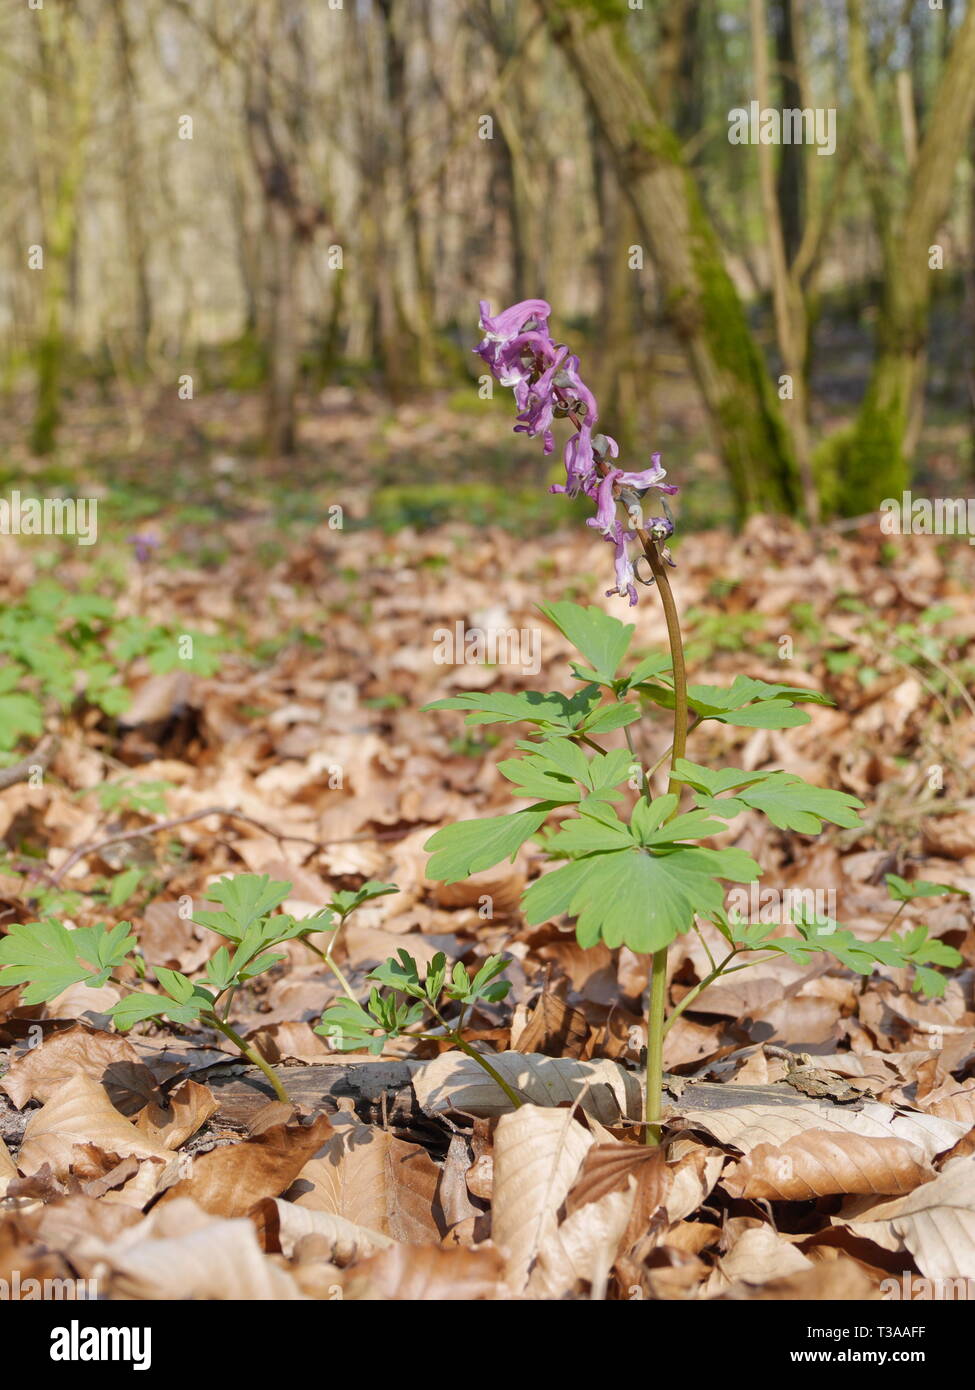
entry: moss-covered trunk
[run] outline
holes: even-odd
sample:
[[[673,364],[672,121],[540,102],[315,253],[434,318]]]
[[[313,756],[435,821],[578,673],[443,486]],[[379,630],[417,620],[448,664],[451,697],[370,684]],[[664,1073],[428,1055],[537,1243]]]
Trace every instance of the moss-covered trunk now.
[[[878,321],[874,365],[860,410],[852,428],[828,442],[824,453],[836,475],[839,510],[851,516],[874,510],[884,498],[896,496],[910,483],[909,440],[924,382],[928,317],[933,275],[940,273],[929,265],[929,253],[948,210],[958,162],[964,151],[975,114],[975,6],[970,4],[959,26],[928,119],[903,211],[893,207],[889,194],[889,181],[882,155],[880,118],[870,72],[862,0],[848,0],[851,86],[864,137],[862,159],[883,253],[885,287]]]
[[[687,355],[704,400],[720,452],[728,468],[740,515],[759,510],[797,512],[801,504],[796,464],[775,391],[760,350],[750,330],[741,301],[726,269],[721,249],[691,175],[683,165],[678,141],[658,116],[626,45],[621,24],[597,22],[589,7],[557,0],[538,0],[553,33],[579,77],[634,211],[662,284],[666,311]]]

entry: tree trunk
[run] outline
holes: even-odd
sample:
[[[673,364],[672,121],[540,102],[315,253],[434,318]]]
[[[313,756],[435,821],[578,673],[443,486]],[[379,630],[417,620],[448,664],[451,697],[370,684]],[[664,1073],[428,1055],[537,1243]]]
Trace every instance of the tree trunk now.
[[[854,427],[830,443],[840,489],[840,510],[852,516],[874,509],[886,497],[897,496],[909,485],[909,432],[919,393],[923,390],[932,269],[928,262],[929,249],[948,210],[958,162],[965,147],[975,114],[975,5],[970,4],[957,31],[948,62],[935,95],[911,179],[905,210],[900,216],[891,207],[878,152],[879,127],[866,53],[861,0],[848,0],[851,46],[851,82],[859,111],[865,119],[865,163],[884,256],[884,285],[876,336],[876,355],[868,387]]]
[[[800,490],[795,460],[774,389],[693,180],[683,164],[677,139],[656,115],[645,84],[626,50],[622,26],[594,25],[591,13],[558,0],[538,0],[552,32],[580,79],[660,276],[665,310],[683,346],[705,402],[714,433],[730,475],[740,517],[759,510],[797,512],[800,506]]]

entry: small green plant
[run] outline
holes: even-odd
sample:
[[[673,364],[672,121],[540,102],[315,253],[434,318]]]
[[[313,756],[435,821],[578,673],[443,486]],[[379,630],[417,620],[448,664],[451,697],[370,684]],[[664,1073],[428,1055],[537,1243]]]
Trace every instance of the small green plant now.
[[[128,921],[110,928],[103,923],[70,930],[53,918],[12,926],[0,944],[0,985],[26,985],[23,996],[25,1004],[45,1003],[76,982],[100,987],[110,980],[127,992],[108,1012],[123,1032],[144,1020],[166,1018],[182,1026],[201,1022],[217,1029],[265,1073],[279,1099],[289,1099],[276,1073],[258,1052],[231,1028],[228,1018],[236,990],[285,958],[277,948],[291,939],[307,940],[314,933],[336,930],[352,908],[336,913],[330,906],[303,920],[275,911],[291,891],[291,883],[272,881],[267,875],[240,875],[220,880],[208,892],[220,906],[218,911],[198,911],[193,920],[220,934],[230,945],[221,945],[212,956],[201,980],[194,982],[178,970],[145,964]],[[151,969],[161,993],[135,989],[118,974],[127,966],[142,980]]]
[[[465,1040],[462,1033],[470,1010],[480,1001],[496,1003],[506,996],[511,984],[498,978],[507,965],[502,955],[489,956],[472,979],[459,961],[448,976],[445,954],[437,952],[421,980],[417,962],[404,948],[397,951],[398,961],[391,957],[366,977],[375,984],[364,1006],[349,997],[335,1002],[324,1013],[316,1031],[326,1037],[332,1047],[344,1052],[365,1049],[378,1056],[390,1040],[403,1035],[418,1040],[448,1041],[473,1059],[495,1081],[516,1107],[523,1101],[485,1057]],[[440,1027],[441,1033],[417,1031],[418,1026],[431,1017]],[[453,1005],[459,1005],[459,1015],[450,1022],[443,1016]],[[383,994],[375,985],[387,987]]]
[[[37,739],[43,731],[46,717],[53,709],[67,710],[77,698],[111,716],[122,715],[131,700],[124,673],[131,662],[144,655],[154,673],[180,668],[202,675],[212,675],[220,666],[220,639],[167,625],[152,624],[137,616],[118,617],[112,599],[95,593],[73,594],[49,578],[34,585],[21,601],[8,605],[0,615],[0,754],[12,753],[23,739]]]

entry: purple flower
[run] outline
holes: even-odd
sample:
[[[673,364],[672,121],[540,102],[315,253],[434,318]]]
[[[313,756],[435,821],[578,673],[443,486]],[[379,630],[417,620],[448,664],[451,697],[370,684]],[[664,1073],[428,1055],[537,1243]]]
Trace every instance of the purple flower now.
[[[147,565],[151,559],[153,551],[161,544],[160,539],[150,533],[135,533],[127,536],[127,542],[133,546],[136,560],[139,565]]]
[[[666,471],[660,465],[660,453],[654,453],[651,457],[651,467],[638,472],[621,472],[618,480],[621,484],[633,487],[641,491],[654,487],[664,494],[673,495],[679,493],[679,488],[674,485],[665,484],[661,481],[666,475]]]
[[[634,568],[627,551],[627,543],[635,538],[637,529],[627,529],[617,516],[617,499],[628,508],[631,527],[642,528],[640,498],[651,488],[672,496],[680,489],[662,481],[666,476],[658,453],[652,454],[649,468],[631,471],[618,467],[619,445],[611,436],[593,432],[599,417],[596,399],[579,374],[579,358],[552,340],[547,326],[552,307],[542,299],[522,301],[492,316],[489,301],[480,301],[480,325],[485,335],[476,350],[500,383],[513,389],[517,411],[516,432],[542,436],[546,456],[554,449],[553,421],[558,417],[569,417],[576,429],[564,446],[565,484],[552,484],[550,491],[576,497],[581,491],[596,502],[596,514],[586,522],[614,546],[616,587],[606,593],[627,597],[631,606],[638,602]],[[647,528],[654,541],[663,541],[673,534],[673,524],[664,502],[665,517],[651,517]]]
[[[625,476],[621,469],[611,468],[600,480],[596,493],[597,509],[596,518],[590,523],[598,528],[609,538],[616,524],[616,499],[613,491],[616,483]]]
[[[630,607],[636,605],[638,598],[635,582],[635,571],[627,550],[627,543],[635,538],[635,532],[625,530],[621,522],[617,520],[611,533],[603,537],[615,546],[614,563],[616,586],[612,589],[606,591],[606,596],[616,595],[628,597]]]
[[[498,365],[502,348],[531,327],[544,337],[548,339],[548,318],[551,313],[551,306],[544,300],[534,299],[519,302],[491,317],[489,301],[480,301],[480,326],[486,335],[475,350],[494,372]]]

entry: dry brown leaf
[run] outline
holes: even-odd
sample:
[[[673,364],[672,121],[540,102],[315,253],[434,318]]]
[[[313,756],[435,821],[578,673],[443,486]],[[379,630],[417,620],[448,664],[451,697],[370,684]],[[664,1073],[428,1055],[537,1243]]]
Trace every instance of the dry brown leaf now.
[[[758,1285],[812,1268],[812,1262],[798,1250],[794,1244],[777,1233],[771,1225],[746,1218],[734,1218],[726,1224],[725,1238],[728,1248],[721,1256],[705,1288],[705,1296],[712,1297],[727,1290],[732,1284],[743,1283]]]
[[[309,1236],[321,1237],[327,1248],[327,1258],[342,1267],[367,1258],[392,1246],[395,1242],[381,1232],[362,1227],[332,1212],[300,1206],[280,1198],[267,1198],[256,1205],[250,1214],[263,1236],[264,1249],[280,1251],[290,1259],[298,1242]]]
[[[811,1099],[796,1103],[730,1105],[726,1108],[682,1111],[682,1125],[706,1131],[721,1143],[748,1153],[759,1145],[781,1146],[796,1136],[814,1130],[852,1133],[868,1139],[901,1139],[916,1148],[920,1157],[928,1160],[951,1147],[964,1133],[964,1125],[921,1112],[899,1113],[891,1107],[872,1101],[855,1110],[825,1101]]]
[[[529,1297],[549,1299],[560,1298],[587,1284],[592,1300],[605,1300],[609,1277],[631,1221],[637,1186],[636,1180],[631,1176],[625,1189],[611,1191],[572,1212],[541,1246],[526,1291]]]
[[[300,1207],[341,1215],[355,1225],[378,1231],[395,1240],[417,1244],[439,1241],[445,1232],[437,1198],[440,1170],[421,1146],[409,1144],[376,1127],[357,1124],[341,1130],[328,1140],[320,1154],[305,1164],[286,1196]]]
[[[548,1244],[558,1228],[558,1214],[579,1172],[584,1159],[594,1140],[566,1109],[544,1109],[532,1104],[500,1117],[495,1135],[494,1176],[492,1206],[492,1239],[504,1256],[506,1277],[514,1293],[519,1294],[526,1288],[533,1264],[542,1248]]]
[[[475,1250],[442,1248],[435,1246],[410,1246],[398,1244],[383,1253],[363,1261],[345,1281],[343,1297],[348,1300],[392,1300],[428,1303],[503,1299],[510,1296],[503,1278],[503,1263],[499,1252],[491,1246],[480,1246]]]
[[[161,1159],[168,1164],[173,1156],[163,1145],[142,1132],[114,1108],[104,1088],[80,1071],[53,1092],[45,1104],[28,1118],[18,1162],[21,1172],[35,1174],[46,1162],[55,1174],[62,1176],[68,1172],[77,1155],[76,1146],[93,1145],[105,1155],[129,1156]]]
[[[18,1175],[17,1169],[8,1151],[2,1138],[0,1138],[0,1197],[4,1196],[9,1181],[17,1179]]]
[[[308,1126],[277,1124],[252,1139],[196,1155],[192,1160],[188,1173],[165,1192],[157,1205],[162,1207],[188,1197],[206,1212],[229,1218],[245,1215],[261,1199],[280,1195],[295,1179],[310,1157],[320,1149],[333,1134],[331,1122],[322,1114]]]
[[[209,1088],[188,1078],[171,1092],[162,1106],[147,1106],[135,1120],[136,1126],[169,1150],[176,1150],[201,1128],[204,1123],[219,1110],[219,1103]]]
[[[933,1172],[914,1146],[900,1139],[867,1137],[858,1134],[812,1129],[779,1145],[758,1144],[722,1177],[722,1185],[733,1198],[806,1201],[817,1197],[840,1194],[905,1194],[930,1178]]]
[[[565,1058],[579,1059],[585,1055],[590,1030],[583,1013],[567,1005],[559,996],[547,992],[542,994],[528,1022],[513,1043],[513,1050],[522,1053],[533,1053]]]
[[[44,1102],[64,1083],[66,1077],[80,1072],[102,1085],[112,1094],[114,1088],[122,1084],[125,1090],[131,1089],[132,1066],[141,1067],[140,1057],[131,1043],[120,1035],[99,1030],[83,1024],[52,1033],[37,1046],[29,1048],[13,1060],[0,1085],[18,1109],[32,1098]],[[149,1087],[155,1091],[151,1076],[147,1078]]]
[[[578,1101],[582,1108],[605,1124],[614,1124],[622,1115],[635,1118],[641,1113],[642,1099],[638,1078],[612,1061],[587,1062],[515,1052],[489,1054],[489,1061],[511,1087],[535,1105],[554,1106]],[[430,1116],[456,1110],[479,1116],[501,1115],[512,1110],[511,1102],[475,1061],[459,1052],[448,1052],[417,1069],[411,1081],[421,1109]]]
[[[100,1292],[112,1298],[166,1300],[279,1301],[304,1297],[291,1274],[281,1269],[261,1251],[253,1224],[247,1219],[217,1220],[184,1197],[161,1209],[157,1207],[149,1217],[121,1233],[113,1242],[91,1240],[74,1252],[73,1261],[86,1276],[98,1279]]]
[[[854,1260],[842,1255],[827,1263],[819,1263],[785,1276],[769,1280],[757,1286],[750,1283],[736,1283],[717,1296],[716,1301],[768,1300],[773,1301],[813,1301],[854,1302],[880,1299],[882,1295],[876,1279],[872,1277]]]
[[[937,1177],[903,1198],[873,1205],[845,1223],[853,1233],[874,1241],[886,1249],[908,1248],[923,1275],[932,1279],[966,1278],[975,1280],[975,1159],[975,1155],[952,1159]],[[844,1220],[839,1216],[833,1218],[835,1223]]]

